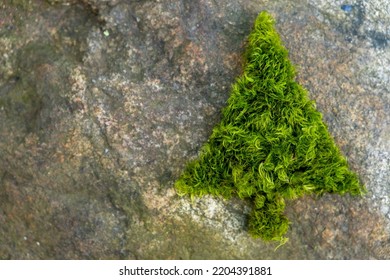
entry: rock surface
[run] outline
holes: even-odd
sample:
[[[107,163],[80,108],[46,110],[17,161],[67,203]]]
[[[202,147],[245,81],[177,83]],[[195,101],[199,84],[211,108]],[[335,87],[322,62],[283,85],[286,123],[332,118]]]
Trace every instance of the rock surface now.
[[[390,6],[385,0],[344,2],[339,0],[261,1],[197,1],[47,0],[4,0],[0,10],[0,259],[386,259],[390,258],[390,121],[389,38]],[[276,244],[251,239],[246,231],[246,214],[251,210],[243,201],[225,201],[209,197],[192,200],[176,196],[173,185],[188,161],[195,157],[220,117],[220,113],[229,95],[230,86],[240,71],[245,40],[257,15],[262,10],[268,10],[276,19],[277,27],[299,73],[297,80],[308,89],[337,143],[369,191],[364,199],[328,195],[318,198],[307,197],[290,203],[285,211],[292,223],[288,243],[275,251]]]

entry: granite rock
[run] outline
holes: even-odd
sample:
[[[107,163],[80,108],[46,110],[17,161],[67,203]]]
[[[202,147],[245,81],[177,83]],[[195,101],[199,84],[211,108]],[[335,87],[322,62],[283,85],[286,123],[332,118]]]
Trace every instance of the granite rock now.
[[[389,70],[390,50],[388,45],[390,13],[387,1],[352,1],[347,5],[339,0],[261,1],[201,1],[47,0],[4,0],[0,12],[0,259],[390,259],[390,119]],[[229,95],[230,86],[240,73],[245,40],[260,10],[268,10],[277,20],[276,26],[299,73],[297,79],[307,89],[321,111],[333,137],[369,191],[364,198],[328,195],[319,198],[307,197],[288,203],[286,214],[292,222],[288,236],[289,242],[275,251],[276,244],[252,239],[246,232],[246,215],[251,209],[246,203],[235,199],[227,201],[210,197],[194,200],[176,195],[173,185],[188,161],[196,157],[200,148],[220,119],[220,113]]]

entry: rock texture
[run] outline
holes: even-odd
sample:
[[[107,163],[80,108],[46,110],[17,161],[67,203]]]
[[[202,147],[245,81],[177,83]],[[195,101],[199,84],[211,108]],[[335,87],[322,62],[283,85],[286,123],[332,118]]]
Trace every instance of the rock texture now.
[[[353,259],[390,258],[390,124],[389,65],[390,60],[389,37],[390,6],[385,0],[345,2],[336,0],[264,1],[197,1],[47,0],[4,0],[0,10],[0,259]],[[241,201],[225,201],[209,197],[193,200],[176,196],[173,185],[188,161],[195,157],[220,117],[220,113],[229,95],[230,86],[240,72],[242,51],[254,20],[261,10],[268,10],[277,20],[277,27],[299,72],[298,81],[308,89],[337,143],[369,191],[364,199],[327,195],[320,198],[307,197],[287,205],[286,214],[292,222],[288,243],[275,251],[276,244],[250,238],[246,231],[246,217],[251,208]]]

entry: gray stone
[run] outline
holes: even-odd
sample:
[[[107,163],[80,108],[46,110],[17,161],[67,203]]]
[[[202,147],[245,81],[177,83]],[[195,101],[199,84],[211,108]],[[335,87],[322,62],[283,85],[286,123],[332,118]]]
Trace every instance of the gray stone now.
[[[0,6],[0,259],[376,259],[390,259],[389,199],[390,195],[390,115],[389,74],[390,50],[388,45],[390,13],[387,1],[352,1],[346,9],[344,1],[331,0],[269,1],[189,1],[53,0],[15,1],[5,0]],[[235,77],[239,75],[246,38],[257,15],[262,10],[268,10],[277,20],[276,26],[298,70],[297,80],[309,91],[337,143],[369,191],[365,198],[329,195],[318,198],[306,197],[288,204],[286,214],[292,222],[288,235],[289,242],[275,251],[276,244],[253,239],[246,233],[246,214],[251,210],[246,203],[235,199],[228,201],[210,197],[199,198],[177,197],[173,185],[188,161],[195,157],[217,123]]]

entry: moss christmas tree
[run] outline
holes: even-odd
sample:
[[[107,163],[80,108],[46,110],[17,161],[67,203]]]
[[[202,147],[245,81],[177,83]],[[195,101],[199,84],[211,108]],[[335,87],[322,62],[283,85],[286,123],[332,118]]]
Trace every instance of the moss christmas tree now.
[[[201,196],[207,194],[228,198],[235,196],[252,201],[253,209],[249,217],[249,232],[254,237],[260,237],[266,240],[274,240],[283,241],[290,223],[284,215],[285,199],[295,199],[306,194],[318,194],[329,193],[361,195],[364,191],[364,187],[360,185],[356,174],[349,170],[347,162],[336,146],[313,103],[308,97],[307,92],[294,80],[295,70],[288,58],[288,53],[274,27],[274,21],[268,13],[262,11],[256,20],[253,30],[248,39],[243,72],[232,87],[232,91],[220,123],[215,127],[209,140],[202,148],[199,158],[189,163],[182,175],[176,183],[176,189],[180,195]]]

